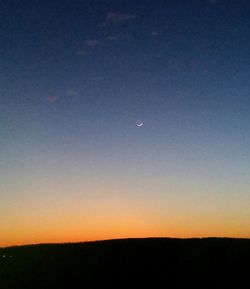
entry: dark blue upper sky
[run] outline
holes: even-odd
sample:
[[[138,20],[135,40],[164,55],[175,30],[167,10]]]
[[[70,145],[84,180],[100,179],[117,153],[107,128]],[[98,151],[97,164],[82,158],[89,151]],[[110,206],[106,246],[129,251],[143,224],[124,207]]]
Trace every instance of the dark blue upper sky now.
[[[2,128],[7,137],[1,142],[8,142],[11,132],[19,127],[19,133],[28,129],[27,133],[32,140],[31,130],[35,134],[44,129],[44,134],[77,136],[84,134],[108,135],[108,141],[117,134],[137,133],[131,127],[138,121],[143,121],[148,134],[158,136],[166,131],[179,136],[205,133],[204,138],[211,132],[240,138],[244,141],[249,128],[249,95],[250,6],[248,1],[203,0],[205,1],[1,1],[0,34],[1,52],[1,102]],[[16,139],[18,132],[12,136]]]
[[[249,80],[250,22],[249,18],[250,6],[248,1],[205,1],[1,1],[1,31],[0,35],[1,49],[1,113],[7,125],[18,125],[37,122],[34,127],[43,121],[47,127],[49,119],[55,118],[52,126],[71,126],[78,131],[79,122],[83,122],[87,129],[97,125],[110,127],[114,130],[121,129],[117,125],[129,125],[143,119],[149,128],[168,125],[176,131],[183,128],[192,129],[207,127],[225,131],[236,130],[236,134],[248,126],[249,114]]]

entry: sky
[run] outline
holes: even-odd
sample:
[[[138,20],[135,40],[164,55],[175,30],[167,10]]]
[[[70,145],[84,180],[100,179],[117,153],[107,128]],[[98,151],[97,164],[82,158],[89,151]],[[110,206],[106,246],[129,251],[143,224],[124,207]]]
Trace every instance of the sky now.
[[[241,0],[83,0],[36,0],[30,1],[0,0],[0,238],[0,246],[37,243],[70,242],[103,239],[137,237],[239,237],[250,238],[250,84],[249,80],[250,70],[250,2]]]

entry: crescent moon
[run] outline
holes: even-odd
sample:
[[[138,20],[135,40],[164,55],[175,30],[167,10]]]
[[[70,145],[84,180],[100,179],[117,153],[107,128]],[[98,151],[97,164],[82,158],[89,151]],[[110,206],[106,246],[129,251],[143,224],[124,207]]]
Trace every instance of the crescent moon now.
[[[143,122],[137,124],[138,127],[142,127],[143,126]]]

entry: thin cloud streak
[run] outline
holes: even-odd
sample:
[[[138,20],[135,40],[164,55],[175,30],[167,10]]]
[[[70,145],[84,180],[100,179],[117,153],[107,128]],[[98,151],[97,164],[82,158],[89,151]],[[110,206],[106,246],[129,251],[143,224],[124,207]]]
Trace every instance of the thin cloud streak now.
[[[78,95],[78,92],[77,91],[73,89],[69,89],[68,91],[67,89],[67,95],[72,96]]]
[[[97,25],[99,28],[103,28],[107,26],[107,24],[122,24],[129,21],[130,20],[135,19],[137,16],[134,14],[128,14],[117,12],[108,12],[106,15],[105,20]]]
[[[156,31],[152,31],[150,35],[154,37],[160,36],[160,33]]]
[[[111,23],[123,23],[132,19],[136,18],[136,16],[132,14],[127,14],[116,12],[108,12],[106,16],[106,22]]]
[[[52,103],[58,101],[59,97],[56,95],[49,95],[47,98],[48,102]]]
[[[85,43],[87,46],[91,47],[95,47],[99,45],[100,43],[98,40],[94,39],[88,39],[90,40],[86,40]]]
[[[85,55],[88,53],[83,49],[78,49],[80,50],[76,51],[76,55],[83,56],[81,55]]]
[[[121,38],[117,35],[109,35],[111,36],[107,36],[107,40],[111,41],[115,41],[120,39]]]

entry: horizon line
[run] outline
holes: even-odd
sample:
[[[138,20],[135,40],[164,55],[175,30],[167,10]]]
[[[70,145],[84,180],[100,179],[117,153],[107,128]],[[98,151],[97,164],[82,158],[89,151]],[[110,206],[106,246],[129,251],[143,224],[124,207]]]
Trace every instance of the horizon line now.
[[[68,242],[52,242],[30,243],[17,245],[0,246],[0,249],[4,249],[22,247],[36,246],[53,245],[73,245],[91,243],[104,242],[113,241],[134,240],[158,239],[164,239],[185,240],[192,240],[197,239],[195,240],[210,239],[229,239],[246,240],[250,240],[250,237],[233,237],[223,236],[225,237],[219,236],[221,237],[215,236],[210,236],[206,237],[136,237],[120,238],[116,238],[100,239],[92,240]]]

